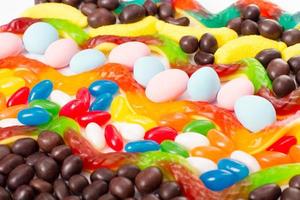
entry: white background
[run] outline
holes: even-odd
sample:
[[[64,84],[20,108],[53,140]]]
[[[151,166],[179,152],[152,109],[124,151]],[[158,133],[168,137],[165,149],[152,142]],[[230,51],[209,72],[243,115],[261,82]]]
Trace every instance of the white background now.
[[[2,24],[6,23],[12,19],[18,17],[21,12],[26,8],[34,4],[34,0],[0,0],[1,1],[0,12],[0,24]],[[234,0],[197,0],[205,7],[212,12],[217,12],[227,7],[232,3],[236,1]],[[292,12],[300,11],[300,1],[298,0],[271,0],[271,1],[276,3],[276,4],[280,5],[280,7],[287,11]]]

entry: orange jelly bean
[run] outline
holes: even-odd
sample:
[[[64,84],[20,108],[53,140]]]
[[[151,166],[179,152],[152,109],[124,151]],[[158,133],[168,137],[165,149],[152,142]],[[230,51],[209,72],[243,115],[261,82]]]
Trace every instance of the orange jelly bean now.
[[[254,155],[254,156],[257,160],[262,168],[266,168],[279,165],[285,164],[292,163],[292,161],[290,157],[286,154],[279,152],[266,151],[259,153]]]
[[[166,115],[165,115],[161,117],[160,121],[159,122],[158,121],[159,125],[164,126],[171,127],[178,131],[181,131],[185,125],[189,122],[190,122],[190,118],[186,114],[182,113],[171,113]]]
[[[191,155],[197,157],[202,157],[210,159],[217,163],[220,159],[224,158],[229,156],[229,154],[228,154],[219,148],[218,147],[210,146],[200,146],[191,150]]]
[[[292,160],[292,161],[296,162],[300,162],[300,145],[293,145],[290,149],[288,153],[288,154]]]
[[[0,120],[7,118],[16,118],[18,114],[19,111],[24,109],[28,107],[28,105],[24,105],[24,104],[22,105],[18,105],[10,107],[3,109],[0,113]]]
[[[233,141],[221,132],[215,129],[213,129],[208,132],[207,137],[212,145],[217,147],[229,153],[231,153],[235,149]]]

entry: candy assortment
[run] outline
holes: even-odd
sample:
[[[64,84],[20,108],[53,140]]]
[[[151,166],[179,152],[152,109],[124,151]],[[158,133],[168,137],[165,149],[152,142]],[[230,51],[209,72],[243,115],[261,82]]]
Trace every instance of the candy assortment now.
[[[170,2],[155,0],[140,1],[94,0],[50,1],[44,0],[29,8],[18,18],[0,27],[0,41],[8,47],[0,51],[0,197],[4,199],[76,199],[95,200],[122,199],[154,200],[249,199],[297,199],[299,195],[300,153],[299,138],[300,120],[300,91],[298,87],[300,80],[300,33],[298,29],[299,13],[289,14],[268,1],[240,0],[219,13],[213,14],[206,10],[196,1],[177,0]]]

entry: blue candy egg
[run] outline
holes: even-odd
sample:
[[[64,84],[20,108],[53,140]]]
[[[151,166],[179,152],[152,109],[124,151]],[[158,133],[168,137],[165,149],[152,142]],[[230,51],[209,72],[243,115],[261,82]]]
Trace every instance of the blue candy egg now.
[[[51,81],[49,80],[43,80],[35,85],[30,92],[28,100],[30,102],[34,100],[41,99],[47,99],[50,95],[53,89],[53,85]]]
[[[99,95],[94,101],[91,105],[90,108],[91,111],[103,111],[107,110],[110,106],[113,99],[112,95],[109,93],[106,93]]]
[[[213,191],[221,191],[231,186],[237,182],[237,177],[231,172],[226,170],[220,169],[216,169],[218,170],[213,170],[203,173],[200,177],[201,180],[207,188]]]
[[[29,108],[22,110],[19,112],[17,117],[20,122],[25,125],[31,126],[35,126],[44,124],[48,123],[51,119],[51,116],[45,109],[37,107],[31,107],[33,108]]]
[[[24,46],[27,51],[31,53],[40,54],[44,54],[44,53],[50,44],[59,39],[59,35],[57,31],[54,27],[47,23],[43,22],[37,22],[28,27],[26,31],[24,32],[23,39]]]
[[[226,158],[224,159],[219,160],[218,164],[218,168],[221,169],[223,169],[231,172],[237,176],[237,181],[243,180],[245,178],[249,175],[249,171],[248,167],[244,164],[236,160]]]
[[[267,126],[270,125],[276,121],[276,112],[273,106],[269,101],[264,98],[257,96],[252,95],[248,95],[242,97],[237,100],[234,106],[234,111],[237,118],[242,125],[249,130],[253,132],[256,132],[261,130]]]
[[[145,152],[154,151],[158,151],[160,149],[160,145],[156,142],[151,140],[141,140],[139,141],[133,141],[126,144],[125,149],[126,152],[134,153]]]
[[[92,95],[96,97],[102,94],[106,93],[110,93],[112,95],[116,94],[118,92],[119,88],[119,87],[115,82],[107,80],[99,80],[94,82],[90,85],[89,90]]]
[[[73,56],[70,62],[70,65],[69,65],[72,72],[76,73],[80,73],[92,70],[104,64],[106,59],[105,55],[100,51],[96,49],[87,49],[79,52]]]
[[[137,60],[134,64],[133,72],[134,76],[134,79],[141,85],[145,87],[146,87],[151,78],[153,77],[160,72],[164,71],[165,70],[165,66],[163,64],[158,58],[151,56],[145,56],[147,57],[142,57]]]
[[[196,71],[190,78],[188,83],[187,92],[193,101],[198,101],[211,102],[215,101],[217,94],[220,89],[221,85],[220,80],[217,73],[210,67],[203,67]]]

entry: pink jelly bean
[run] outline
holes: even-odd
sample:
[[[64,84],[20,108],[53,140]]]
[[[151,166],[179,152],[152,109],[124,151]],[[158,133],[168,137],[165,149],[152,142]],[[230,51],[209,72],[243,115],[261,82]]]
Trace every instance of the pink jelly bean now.
[[[123,145],[123,140],[121,135],[116,128],[116,127],[111,124],[110,124],[105,127],[105,138],[107,145],[111,148],[116,151],[122,151],[124,144]]]
[[[101,111],[93,111],[85,113],[78,117],[77,121],[82,127],[86,127],[89,123],[93,122],[99,125],[99,126],[103,126],[104,125],[109,121],[111,117],[110,113]]]
[[[165,140],[171,140],[173,141],[177,135],[177,131],[175,129],[168,127],[164,126],[160,126],[151,129],[146,132],[144,138],[146,140],[151,140],[155,141],[160,144],[162,142]]]
[[[29,92],[30,94],[30,89],[27,87],[23,87],[19,89],[8,99],[7,103],[7,107],[15,106],[16,105],[27,104],[28,100]]]

